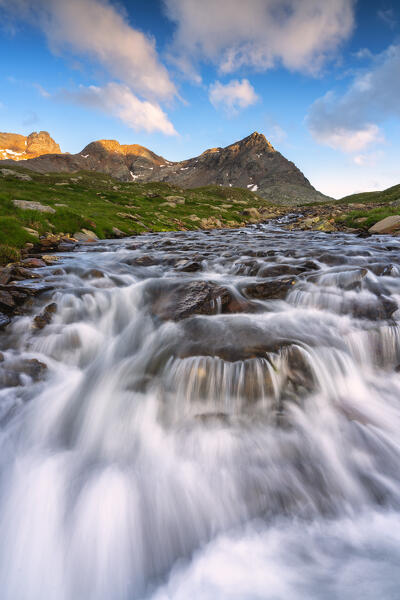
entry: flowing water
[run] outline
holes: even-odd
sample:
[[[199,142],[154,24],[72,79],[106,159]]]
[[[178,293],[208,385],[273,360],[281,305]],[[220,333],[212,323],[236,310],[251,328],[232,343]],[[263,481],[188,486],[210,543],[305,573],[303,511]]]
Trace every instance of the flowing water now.
[[[32,315],[19,317],[0,338],[4,360],[0,365],[0,596],[2,600],[200,600],[397,599],[400,587],[400,344],[398,303],[400,299],[400,240],[386,236],[364,239],[348,234],[288,232],[277,224],[230,231],[148,234],[130,240],[97,243],[60,257],[57,265],[39,270],[51,287],[32,308]],[[242,312],[222,313],[194,316],[178,321],[160,319],[155,309],[175,286],[195,280],[212,281],[230,289]],[[246,285],[261,281],[273,282],[290,277],[296,278],[285,299],[244,300]],[[41,330],[32,329],[32,317],[51,301],[58,304],[52,322]],[[39,377],[23,368],[33,358],[48,366]],[[183,270],[188,259],[198,262],[196,273]]]

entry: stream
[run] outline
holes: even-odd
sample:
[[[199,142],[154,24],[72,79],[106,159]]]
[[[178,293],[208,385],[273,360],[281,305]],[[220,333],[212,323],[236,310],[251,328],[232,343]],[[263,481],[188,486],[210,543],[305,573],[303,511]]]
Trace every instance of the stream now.
[[[243,229],[147,234],[134,238],[81,245],[77,251],[58,255],[57,264],[38,269],[49,289],[37,298],[29,313],[17,318],[0,336],[0,580],[1,600],[393,600],[399,597],[400,578],[400,238],[388,236],[358,237],[354,234],[287,231],[277,222]],[[40,329],[32,327],[34,317],[52,302],[57,305],[50,322]],[[205,293],[203,304],[195,294]]]

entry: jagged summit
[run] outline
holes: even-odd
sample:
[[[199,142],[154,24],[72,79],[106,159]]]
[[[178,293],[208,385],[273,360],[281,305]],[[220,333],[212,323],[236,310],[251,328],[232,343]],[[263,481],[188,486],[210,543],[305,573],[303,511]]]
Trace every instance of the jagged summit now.
[[[61,154],[60,146],[52,139],[48,132],[44,131],[39,132],[32,132],[29,136],[24,136],[19,134],[7,133],[0,133],[0,159],[24,160],[33,158],[47,154]]]
[[[79,153],[74,155],[57,153],[57,150],[26,161],[25,166],[35,171],[46,172],[89,170],[106,173],[124,181],[163,181],[178,185],[184,188],[191,188],[212,185],[246,188],[273,202],[284,204],[300,204],[330,199],[316,191],[300,170],[275,149],[262,133],[254,132],[248,136],[227,146],[208,149],[199,156],[178,162],[172,162],[137,144],[122,145],[116,140],[98,140],[89,144]],[[6,158],[15,159],[12,155]]]

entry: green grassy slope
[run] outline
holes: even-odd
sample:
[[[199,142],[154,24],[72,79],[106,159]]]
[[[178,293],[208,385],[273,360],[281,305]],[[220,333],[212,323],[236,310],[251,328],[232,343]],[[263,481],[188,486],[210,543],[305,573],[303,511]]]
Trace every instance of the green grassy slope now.
[[[368,204],[365,209],[361,208],[349,212],[339,217],[338,221],[349,227],[366,230],[382,219],[392,215],[396,215],[400,214],[400,185],[396,185],[385,190],[381,191],[360,193],[351,195],[343,198],[340,202],[348,204]]]
[[[394,186],[382,191],[368,192],[350,195],[343,198],[339,201],[344,203],[385,202],[390,203],[398,200],[400,205],[400,185],[396,185]]]
[[[273,206],[252,192],[237,188],[224,188],[216,186],[186,190],[164,183],[123,183],[104,174],[90,172],[38,174],[18,166],[12,167],[13,175],[0,175],[0,247],[20,248],[27,242],[34,242],[35,238],[23,228],[35,229],[40,235],[47,233],[73,234],[83,228],[92,230],[101,238],[113,237],[112,227],[116,227],[128,236],[147,231],[165,231],[181,229],[195,229],[206,226],[200,219],[218,218],[222,226],[233,227],[249,221],[251,216],[242,214],[245,207],[266,208]],[[15,208],[14,199],[40,202],[55,209],[55,214]],[[174,206],[163,206],[168,195],[184,197],[185,203]],[[25,181],[17,178],[20,173],[27,173],[33,180]]]

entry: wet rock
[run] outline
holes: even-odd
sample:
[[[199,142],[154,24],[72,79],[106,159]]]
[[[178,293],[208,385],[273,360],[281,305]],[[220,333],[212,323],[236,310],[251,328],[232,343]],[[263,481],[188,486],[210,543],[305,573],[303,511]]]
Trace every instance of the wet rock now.
[[[245,286],[243,289],[244,294],[248,297],[254,299],[262,300],[281,299],[285,299],[288,292],[297,283],[297,279],[291,278],[281,279],[269,281],[259,282]]]
[[[158,263],[157,262],[154,257],[153,257],[149,255],[143,255],[129,260],[127,263],[133,266],[145,266],[143,267],[152,266]]]
[[[0,330],[3,330],[11,321],[10,317],[7,315],[1,312],[0,313]],[[4,357],[3,358],[4,360]]]
[[[22,265],[27,268],[31,269],[45,267],[46,263],[41,259],[37,258],[26,258],[21,261]]]
[[[13,264],[8,267],[4,268],[0,273],[0,285],[6,285],[13,281],[22,281],[28,279],[39,279],[42,277],[41,275],[23,267],[16,264]]]
[[[400,215],[394,215],[385,218],[379,221],[371,227],[369,228],[368,232],[372,234],[377,234],[392,233],[400,230]]]
[[[182,337],[176,341],[175,355],[182,359],[192,356],[216,356],[226,361],[231,362],[256,358],[265,358],[271,354],[279,352],[283,348],[292,342],[278,335],[265,336],[265,330],[253,323],[250,317],[245,315],[241,318],[235,316],[228,322],[214,319],[211,324],[207,318],[186,319],[182,323]]]
[[[301,273],[305,271],[306,269],[293,265],[289,264],[277,264],[275,265],[269,265],[261,266],[257,274],[258,276],[263,278],[270,277],[277,277],[285,275],[296,275]]]
[[[247,260],[242,260],[234,263],[233,268],[233,273],[236,275],[254,276],[257,275],[260,268],[260,263],[255,260],[249,259]]]
[[[0,387],[15,387],[23,384],[23,376],[28,376],[33,382],[37,382],[42,379],[47,368],[47,365],[36,359],[21,359],[17,360],[13,360],[2,362],[0,370]]]
[[[46,264],[44,265],[52,265],[56,263],[60,259],[56,256],[50,255],[43,255],[42,257],[42,261]]]
[[[211,315],[227,309],[232,299],[232,294],[228,289],[213,283],[205,281],[191,281],[189,282],[177,284],[172,287],[160,287],[158,296],[153,302],[151,307],[152,313],[165,320],[173,320],[178,321],[194,315]]]
[[[11,293],[6,290],[0,290],[0,309],[3,310],[10,312],[11,311],[15,308],[16,304],[14,299]]]
[[[319,261],[326,264],[330,266],[336,266],[344,264],[347,264],[348,261],[346,257],[338,253],[339,254],[334,254],[322,253],[318,258]]]
[[[304,352],[297,345],[291,345],[284,348],[282,354],[285,362],[287,379],[295,388],[297,392],[300,387],[310,393],[315,385],[315,378],[309,363],[306,359]]]
[[[91,269],[89,270],[84,272],[82,276],[82,278],[86,279],[99,278],[103,278],[105,273],[98,269]]]
[[[52,303],[47,305],[41,314],[34,317],[33,322],[33,327],[36,329],[42,329],[51,322],[52,318],[54,314],[57,310],[57,303]]]
[[[184,272],[194,272],[198,271],[202,269],[202,265],[201,262],[193,260],[186,260],[181,264],[177,263],[177,270]]]
[[[353,317],[360,319],[366,319],[374,321],[381,320],[387,320],[391,318],[393,314],[398,308],[397,302],[387,296],[381,295],[376,301],[364,304],[362,303],[357,303],[353,304],[351,311]]]

